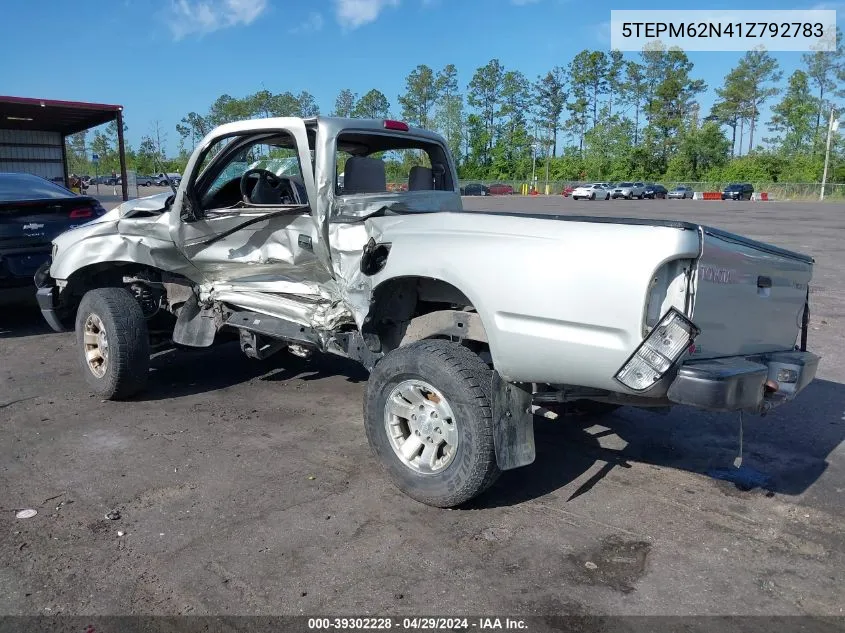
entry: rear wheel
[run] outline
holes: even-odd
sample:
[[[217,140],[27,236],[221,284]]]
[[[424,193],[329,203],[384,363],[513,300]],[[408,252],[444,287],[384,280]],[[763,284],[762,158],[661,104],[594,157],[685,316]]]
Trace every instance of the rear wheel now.
[[[590,199],[592,200],[590,201],[595,201],[596,198],[595,193],[592,193]]]
[[[87,384],[95,393],[103,398],[116,400],[129,397],[144,389],[147,383],[150,360],[150,349],[147,325],[141,307],[130,292],[122,288],[101,288],[87,292],[80,303],[76,318],[76,333],[79,359]]]
[[[392,351],[375,366],[368,382],[364,405],[365,428],[371,449],[394,484],[403,492],[415,500],[437,507],[454,507],[472,499],[490,486],[500,474],[495,457],[491,403],[492,371],[475,353],[455,343],[443,340],[424,340]]]

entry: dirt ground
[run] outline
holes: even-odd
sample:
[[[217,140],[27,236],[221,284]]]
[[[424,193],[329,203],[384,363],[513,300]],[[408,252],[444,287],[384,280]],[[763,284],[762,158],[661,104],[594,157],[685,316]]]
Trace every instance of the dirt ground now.
[[[671,201],[576,202],[565,198],[466,198],[467,208],[679,218],[700,221],[815,255],[810,348],[824,357],[817,380],[793,403],[764,418],[746,418],[744,466],[737,472],[738,416],[709,414],[678,407],[666,416],[625,408],[599,421],[537,421],[538,457],[532,466],[505,474],[488,493],[460,511],[428,508],[400,494],[384,477],[366,445],[360,414],[366,375],[352,363],[325,357],[305,361],[284,354],[260,363],[245,358],[235,344],[196,352],[166,352],[154,358],[150,390],[134,402],[105,402],[89,395],[75,360],[73,335],[49,333],[34,306],[0,308],[0,614],[419,614],[844,615],[845,373],[843,354],[845,271],[845,208],[837,205]],[[35,518],[15,519],[15,510],[36,508]]]

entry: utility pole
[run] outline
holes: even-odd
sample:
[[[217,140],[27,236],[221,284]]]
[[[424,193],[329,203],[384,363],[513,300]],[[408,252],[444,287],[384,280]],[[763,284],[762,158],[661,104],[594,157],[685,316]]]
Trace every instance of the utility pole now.
[[[537,144],[537,125],[535,122],[535,128],[534,135],[532,139],[532,152],[533,156],[532,165],[532,169],[531,190],[535,189],[536,179],[536,166]]]
[[[831,142],[833,133],[838,129],[838,120],[834,120],[835,108],[832,107],[831,110],[827,135],[825,159],[821,186],[820,201],[824,200],[825,189],[827,178],[829,163]]]
[[[548,195],[549,193],[549,167],[552,144],[551,123],[549,123],[548,131],[548,136],[546,146],[546,154],[545,177],[545,194]]]

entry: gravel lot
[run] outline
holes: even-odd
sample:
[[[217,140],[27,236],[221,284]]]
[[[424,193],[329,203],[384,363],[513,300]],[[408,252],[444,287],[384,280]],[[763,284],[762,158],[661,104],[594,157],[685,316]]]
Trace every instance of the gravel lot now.
[[[845,267],[842,246],[845,210],[841,205],[667,201],[578,202],[560,198],[466,198],[467,208],[690,219],[816,255],[810,348],[824,356],[819,376],[798,401],[765,418],[745,418],[745,462],[736,483],[713,477],[714,469],[732,468],[738,441],[737,416],[715,415],[679,408],[664,416],[626,408],[598,423],[575,420],[537,422],[538,458],[533,466],[505,474],[489,492],[466,509],[447,511],[421,506],[393,489],[370,454],[362,428],[361,405],[366,375],[353,364],[336,358],[298,359],[284,354],[260,363],[243,357],[235,344],[198,352],[164,353],[154,359],[150,390],[135,402],[113,404],[90,396],[75,363],[73,335],[48,333],[35,308],[20,306],[0,311],[0,420],[4,437],[0,451],[0,614],[562,614],[668,614],[843,615],[845,460],[845,364],[843,358]],[[34,518],[14,519],[14,509],[37,508]],[[120,520],[103,517],[116,509]]]

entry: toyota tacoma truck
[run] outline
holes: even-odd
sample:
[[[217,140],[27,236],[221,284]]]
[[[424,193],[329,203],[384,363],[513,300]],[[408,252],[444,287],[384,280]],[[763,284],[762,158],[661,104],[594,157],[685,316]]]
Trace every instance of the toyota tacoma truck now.
[[[126,399],[145,389],[152,351],[163,346],[208,347],[219,341],[238,341],[245,355],[258,359],[281,352],[304,356],[323,352],[355,359],[371,372],[362,409],[370,448],[398,488],[421,503],[454,507],[484,492],[503,471],[530,464],[535,458],[534,419],[573,403],[598,414],[619,406],[670,407],[674,405],[761,414],[795,397],[814,378],[819,358],[807,350],[808,294],[813,258],[706,226],[680,221],[463,211],[455,165],[442,136],[397,121],[314,118],[266,118],[227,124],[212,131],[197,147],[175,192],[129,201],[96,220],[54,239],[51,259],[36,273],[37,297],[44,317],[55,330],[75,328],[80,370],[96,395],[112,399]]]

